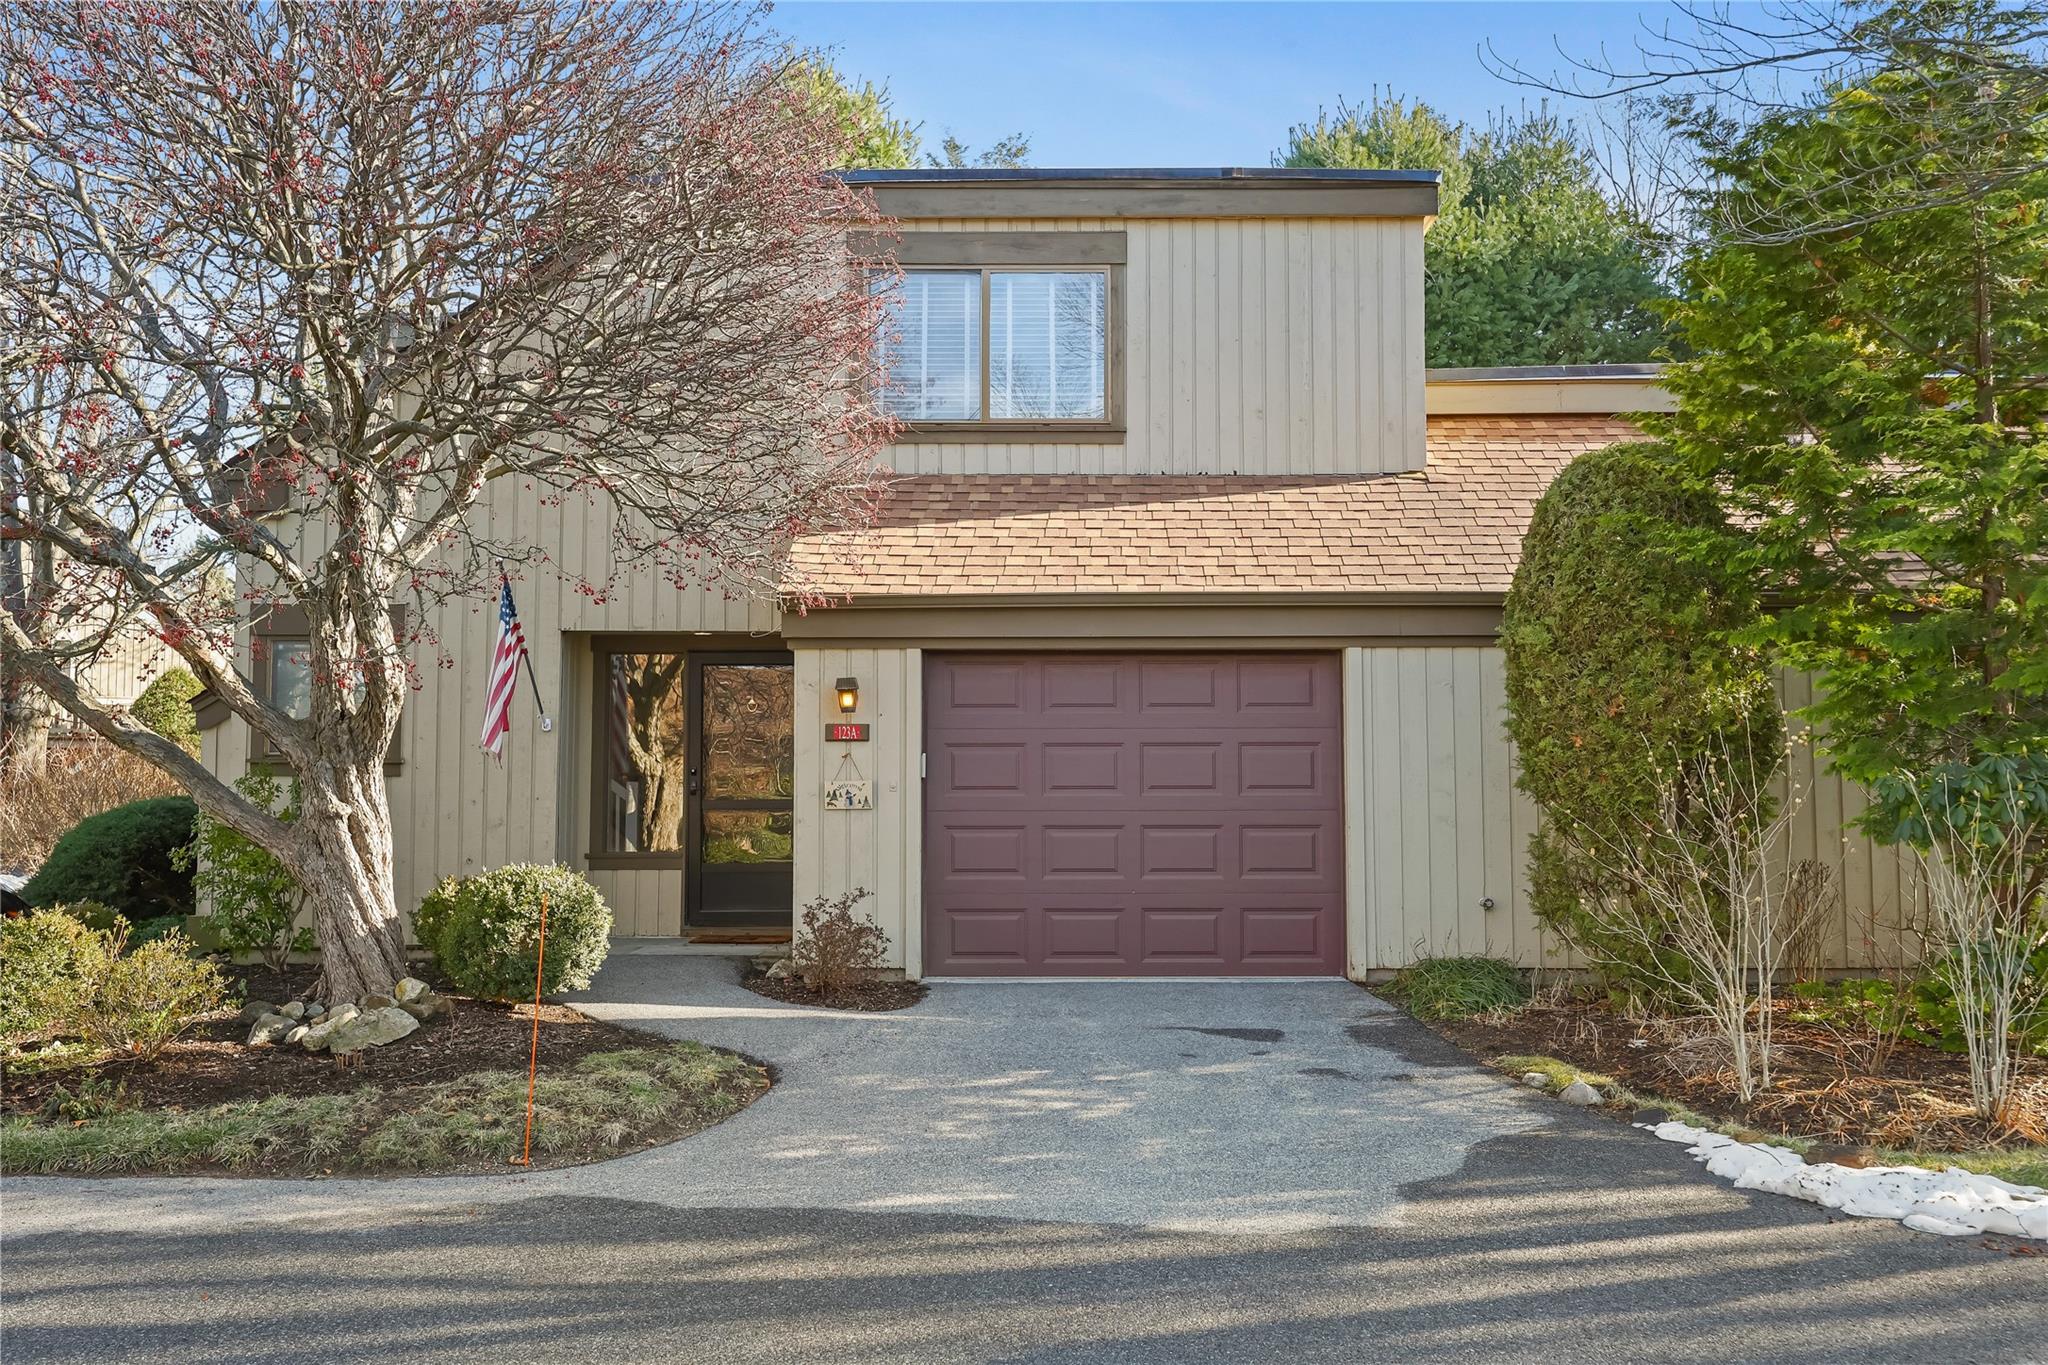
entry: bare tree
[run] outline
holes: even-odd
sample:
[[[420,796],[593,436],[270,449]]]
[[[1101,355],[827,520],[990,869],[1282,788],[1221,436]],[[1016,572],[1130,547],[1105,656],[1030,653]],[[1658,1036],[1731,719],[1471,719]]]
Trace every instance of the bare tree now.
[[[883,423],[861,392],[881,313],[845,230],[878,225],[871,204],[819,170],[838,163],[844,134],[790,82],[747,8],[565,0],[127,4],[29,0],[0,14],[0,241],[6,245],[3,444],[20,479],[5,534],[66,564],[54,600],[26,619],[0,612],[11,662],[91,729],[175,774],[209,814],[275,853],[310,892],[329,999],[385,988],[404,971],[383,763],[408,689],[426,607],[449,596],[488,596],[496,557],[534,565],[546,553],[481,514],[488,487],[535,499],[590,500],[613,517],[613,563],[681,584],[708,578],[740,591],[776,583],[790,538],[809,528],[854,525],[871,513]],[[72,681],[50,623],[144,621],[298,778],[304,805],[290,825]],[[305,613],[315,685],[309,710],[291,715],[258,691],[234,644],[249,618],[283,606]],[[236,611],[210,610],[197,586],[228,560],[239,564]]]
[[[1816,865],[1788,859],[1789,836],[1804,796],[1795,786],[1788,800],[1778,798],[1771,785],[1779,764],[1756,762],[1746,747],[1724,744],[1693,755],[1675,755],[1663,765],[1657,810],[1633,830],[1604,831],[1588,825],[1560,831],[1575,853],[1600,871],[1603,889],[1587,906],[1603,931],[1642,950],[1631,955],[1668,998],[1704,1017],[1728,1053],[1738,1095],[1745,1103],[1770,1084],[1776,979],[1809,922],[1832,907],[1832,891],[1816,882]]]
[[[1607,134],[1604,162],[1631,202],[1668,227],[1689,216],[1695,231],[1758,243],[1805,240],[1943,206],[1967,205],[2042,172],[2042,162],[2010,154],[2013,143],[2034,140],[2048,124],[2048,7],[2031,0],[1891,0],[1887,3],[1773,0],[1757,7],[1680,2],[1672,18],[1644,27],[1625,51],[1556,52],[1554,67],[1486,45],[1481,57],[1495,75],[1554,94],[1607,106],[1596,118]],[[1893,134],[1829,138],[1815,148],[1815,163],[1788,173],[1767,195],[1722,194],[1717,162],[1744,155],[1744,140],[1763,130],[1827,119],[1831,102],[1852,89],[1861,108],[1858,123]]]

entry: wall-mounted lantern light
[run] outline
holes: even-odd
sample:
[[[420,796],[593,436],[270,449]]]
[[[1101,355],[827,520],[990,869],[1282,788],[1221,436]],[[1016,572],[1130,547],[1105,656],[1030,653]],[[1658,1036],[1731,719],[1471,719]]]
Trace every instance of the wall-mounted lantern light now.
[[[851,714],[856,710],[858,702],[858,682],[856,678],[842,677],[837,680],[836,686],[838,708],[842,714]]]

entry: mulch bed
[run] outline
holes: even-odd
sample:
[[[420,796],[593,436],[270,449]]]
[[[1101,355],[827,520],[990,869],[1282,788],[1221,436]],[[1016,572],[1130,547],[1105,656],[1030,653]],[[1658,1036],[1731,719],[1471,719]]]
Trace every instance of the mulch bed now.
[[[123,1085],[127,1100],[138,1107],[192,1109],[238,1100],[348,1092],[366,1086],[387,1087],[444,1081],[481,1071],[526,1071],[533,1034],[533,1006],[479,1000],[454,990],[440,976],[416,965],[413,970],[455,1005],[452,1017],[433,1020],[401,1040],[362,1052],[352,1066],[293,1045],[245,1047],[249,1027],[230,1011],[211,1017],[150,1063],[114,1060],[95,1065],[7,1074],[0,1114],[36,1114],[59,1085],[74,1092],[87,1077]],[[539,1065],[542,1075],[593,1053],[658,1044],[667,1040],[591,1019],[569,1007],[544,1003],[540,1010]],[[259,965],[227,967],[233,998],[281,1002],[307,996],[315,988],[316,968],[291,968],[280,976]]]
[[[2033,1058],[2022,1063],[2018,1111],[2011,1126],[1992,1124],[1972,1114],[1966,1059],[1901,1039],[1884,1059],[1874,1058],[1870,1031],[1793,1021],[1784,1001],[1773,1025],[1773,1085],[1746,1104],[1736,1098],[1725,1054],[1700,1022],[1626,1018],[1603,1001],[1541,1000],[1516,1013],[1427,1023],[1429,1027],[1488,1063],[1506,1055],[1543,1055],[1613,1078],[1638,1093],[1662,1097],[1724,1122],[1837,1144],[1955,1151],[2048,1142],[2048,1064]]]
[[[904,1009],[921,1001],[928,992],[922,983],[901,980],[877,979],[861,983],[847,991],[826,995],[812,991],[796,978],[772,978],[759,974],[751,974],[741,984],[755,993],[786,1003],[864,1012],[882,1012]]]

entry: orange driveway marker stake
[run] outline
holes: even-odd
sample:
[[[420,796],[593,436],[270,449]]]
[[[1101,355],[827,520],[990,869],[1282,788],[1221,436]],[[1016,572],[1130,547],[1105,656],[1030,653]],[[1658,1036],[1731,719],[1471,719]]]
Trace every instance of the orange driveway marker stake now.
[[[543,890],[540,902],[540,920],[529,1071],[529,1086],[526,1105],[524,1142],[522,1156],[512,1163],[530,1166],[530,1150],[537,1065],[538,1034],[544,964],[547,911],[547,896]]]

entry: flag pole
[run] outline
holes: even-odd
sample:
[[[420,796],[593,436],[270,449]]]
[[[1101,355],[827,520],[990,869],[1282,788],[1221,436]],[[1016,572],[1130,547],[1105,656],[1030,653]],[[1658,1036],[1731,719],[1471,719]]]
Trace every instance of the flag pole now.
[[[523,641],[523,632],[520,650],[521,660],[525,665],[543,732],[552,729],[551,722],[548,717],[542,699],[540,686],[531,660],[530,653]],[[509,576],[504,562],[501,558],[496,561],[500,570],[502,586],[509,591]]]

